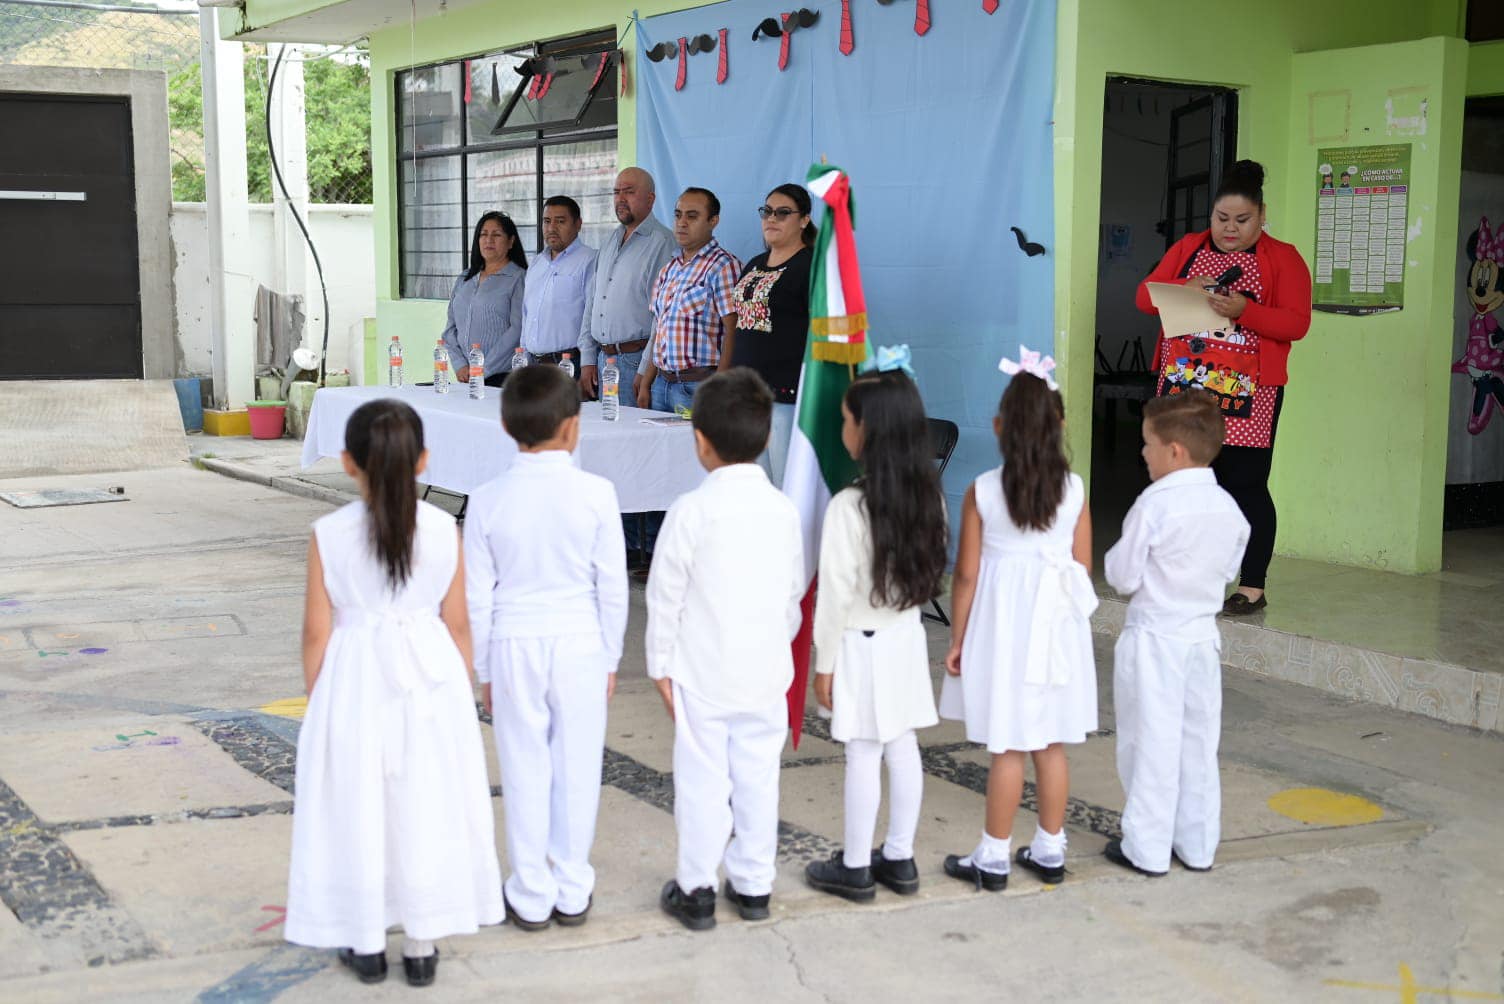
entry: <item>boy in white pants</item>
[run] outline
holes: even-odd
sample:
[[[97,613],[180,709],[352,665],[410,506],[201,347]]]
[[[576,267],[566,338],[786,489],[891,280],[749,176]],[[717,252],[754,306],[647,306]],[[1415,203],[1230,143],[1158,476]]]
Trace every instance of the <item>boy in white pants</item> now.
[[[502,886],[508,919],[524,930],[541,930],[554,921],[569,927],[585,923],[596,877],[589,861],[599,801],[607,709],[624,640],[628,599],[622,528],[614,485],[575,466],[571,456],[579,437],[579,388],[556,366],[534,366],[511,374],[502,392],[502,422],[520,450],[509,470],[471,495],[464,534],[467,596],[478,678],[486,707],[493,715],[504,797],[506,842],[511,873]]]
[[[662,909],[694,931],[714,927],[717,871],[724,860],[727,895],[745,920],[766,919],[775,874],[780,758],[787,731],[786,693],[794,675],[790,644],[800,625],[800,602],[805,591],[801,523],[792,502],[770,483],[756,461],[768,442],[773,396],[763,380],[751,369],[737,368],[714,376],[699,386],[691,407],[696,451],[708,474],[702,485],[673,503],[662,526],[647,587],[646,665],[675,724],[673,767],[678,854],[677,875],[661,891]]]
[[[1144,407],[1143,452],[1152,483],[1138,498],[1124,521],[1121,540],[1105,555],[1106,579],[1115,590],[1131,596],[1124,629],[1115,647],[1114,674],[1118,770],[1125,793],[1121,841],[1109,841],[1103,853],[1115,863],[1145,875],[1162,876],[1168,871],[1172,855],[1191,871],[1211,868],[1220,836],[1220,781],[1217,755],[1221,721],[1220,638],[1215,618],[1222,607],[1226,584],[1236,578],[1249,535],[1249,525],[1231,496],[1219,487],[1209,466],[1221,449],[1225,424],[1216,398],[1197,390],[1155,399]]]

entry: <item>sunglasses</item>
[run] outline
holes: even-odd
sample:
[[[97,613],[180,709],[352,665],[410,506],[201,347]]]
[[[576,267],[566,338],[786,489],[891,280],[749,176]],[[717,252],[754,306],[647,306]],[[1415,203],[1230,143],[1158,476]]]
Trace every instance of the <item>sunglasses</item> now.
[[[757,212],[760,217],[765,220],[774,217],[782,221],[792,216],[801,215],[797,209],[788,207],[781,207],[775,208],[768,205],[758,207]]]

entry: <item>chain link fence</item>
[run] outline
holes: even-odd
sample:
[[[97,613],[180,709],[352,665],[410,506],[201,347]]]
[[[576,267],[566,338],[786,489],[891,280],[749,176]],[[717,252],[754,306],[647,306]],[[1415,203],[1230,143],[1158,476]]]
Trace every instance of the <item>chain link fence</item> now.
[[[164,71],[167,75],[173,191],[174,201],[203,201],[205,197],[203,145],[202,85],[199,58],[199,24],[197,10],[178,11],[144,7],[129,10],[49,5],[13,0],[0,0],[0,64]],[[285,60],[300,59],[304,74],[309,195],[313,203],[371,203],[370,100],[369,60],[364,50],[307,46],[291,52]],[[244,46],[248,196],[251,202],[271,202],[273,183],[265,129],[265,104],[271,65],[264,45]]]

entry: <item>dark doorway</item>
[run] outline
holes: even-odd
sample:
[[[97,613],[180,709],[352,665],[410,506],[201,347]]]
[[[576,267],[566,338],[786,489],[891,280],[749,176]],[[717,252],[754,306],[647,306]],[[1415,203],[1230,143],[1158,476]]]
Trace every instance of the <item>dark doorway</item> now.
[[[1176,239],[1208,227],[1211,197],[1225,167],[1235,159],[1237,95],[1230,89],[1187,86],[1113,77],[1105,88],[1097,302],[1097,321],[1091,506],[1098,554],[1117,539],[1127,509],[1148,481],[1140,456],[1139,424],[1142,404],[1153,393],[1153,357],[1158,331],[1157,319],[1139,312],[1134,303],[1137,287]]]
[[[0,102],[0,170],[0,302],[0,379],[63,379],[142,378],[143,372],[132,130],[127,98],[79,98],[51,95],[2,94]]]

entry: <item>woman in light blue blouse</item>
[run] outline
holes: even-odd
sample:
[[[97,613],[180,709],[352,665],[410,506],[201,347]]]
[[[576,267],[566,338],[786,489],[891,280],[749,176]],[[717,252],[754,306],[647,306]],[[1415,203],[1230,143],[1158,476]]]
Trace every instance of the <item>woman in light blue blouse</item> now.
[[[523,300],[523,283],[527,262],[515,223],[503,213],[492,211],[480,216],[472,243],[469,268],[456,282],[449,302],[447,324],[441,339],[451,355],[451,370],[461,382],[469,380],[468,358],[472,344],[479,343],[485,358],[485,384],[499,387],[512,364],[514,351],[520,342]]]

